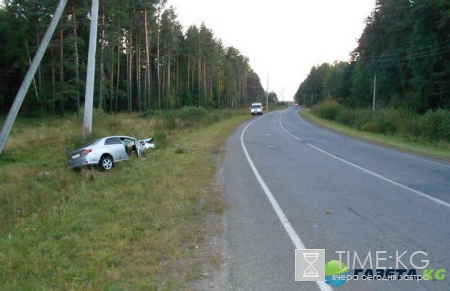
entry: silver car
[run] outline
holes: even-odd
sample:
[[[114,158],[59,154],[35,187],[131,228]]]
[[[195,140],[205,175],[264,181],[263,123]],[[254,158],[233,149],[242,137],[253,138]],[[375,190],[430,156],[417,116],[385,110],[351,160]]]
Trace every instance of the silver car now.
[[[122,161],[128,160],[132,154],[136,154],[138,157],[142,155],[144,151],[144,147],[141,141],[139,141],[132,137],[126,136],[111,136],[98,139],[87,145],[72,152],[69,157],[69,164],[74,169],[84,166],[98,166],[103,170],[108,170],[112,169],[115,163]]]

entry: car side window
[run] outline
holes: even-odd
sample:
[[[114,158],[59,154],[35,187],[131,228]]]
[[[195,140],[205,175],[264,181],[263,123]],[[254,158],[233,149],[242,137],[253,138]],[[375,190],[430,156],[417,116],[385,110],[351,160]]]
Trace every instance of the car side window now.
[[[121,144],[121,142],[119,138],[115,137],[114,138],[110,138],[106,139],[105,144],[106,145],[110,145]]]

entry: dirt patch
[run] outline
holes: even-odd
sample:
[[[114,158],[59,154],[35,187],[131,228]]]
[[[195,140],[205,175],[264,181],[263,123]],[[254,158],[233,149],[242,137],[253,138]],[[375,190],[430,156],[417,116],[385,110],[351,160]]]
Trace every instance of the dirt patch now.
[[[227,209],[227,205],[222,196],[222,191],[224,180],[224,166],[223,161],[225,149],[223,147],[220,152],[216,155],[216,161],[217,169],[213,184],[207,192],[212,195],[210,211],[205,216],[206,222],[206,226],[204,235],[204,239],[199,246],[199,253],[201,264],[201,278],[191,282],[188,286],[188,290],[231,290],[229,282],[228,268],[226,260],[226,243],[225,236],[226,222],[224,213]]]

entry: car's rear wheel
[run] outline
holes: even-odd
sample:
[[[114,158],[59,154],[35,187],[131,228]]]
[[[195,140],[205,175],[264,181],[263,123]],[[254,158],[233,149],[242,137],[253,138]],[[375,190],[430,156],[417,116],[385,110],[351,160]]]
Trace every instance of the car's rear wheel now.
[[[112,169],[114,165],[114,162],[111,156],[107,155],[105,156],[104,156],[100,159],[99,164],[100,168],[105,171]]]

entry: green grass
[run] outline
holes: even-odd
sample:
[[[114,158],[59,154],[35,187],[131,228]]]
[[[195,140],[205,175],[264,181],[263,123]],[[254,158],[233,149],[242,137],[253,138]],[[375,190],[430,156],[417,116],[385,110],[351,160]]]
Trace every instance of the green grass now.
[[[217,190],[212,190],[213,176],[215,172],[215,156],[230,133],[243,121],[251,117],[245,109],[237,112],[216,112],[214,117],[189,126],[181,126],[182,120],[178,120],[168,130],[159,116],[142,117],[135,114],[122,114],[111,116],[98,113],[94,116],[94,137],[115,134],[134,135],[139,138],[155,136],[156,150],[148,153],[145,158],[121,163],[108,173],[94,170],[71,171],[66,164],[66,153],[80,143],[82,117],[70,116],[66,118],[22,118],[16,122],[0,162],[0,290],[177,290],[186,288],[186,284],[200,276],[201,260],[197,246],[203,240],[206,212],[223,212],[225,207]],[[188,153],[177,153],[175,143],[189,149]],[[164,140],[161,145],[158,136]]]
[[[339,133],[356,138],[402,151],[445,160],[450,161],[450,146],[447,142],[434,143],[423,141],[412,141],[404,137],[400,136],[387,135],[367,132],[358,130],[341,124],[336,122],[321,118],[314,114],[308,110],[301,110],[300,114],[311,122]]]

